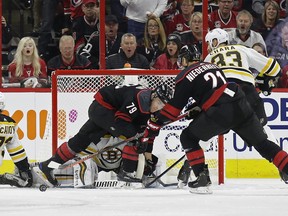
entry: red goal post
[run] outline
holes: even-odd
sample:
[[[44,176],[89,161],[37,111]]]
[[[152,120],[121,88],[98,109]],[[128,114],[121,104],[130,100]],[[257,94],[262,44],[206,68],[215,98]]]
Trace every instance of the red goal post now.
[[[163,83],[168,84],[172,89],[175,86],[174,79],[179,72],[178,70],[57,70],[52,75],[52,153],[54,154],[59,145],[71,137],[75,135],[88,118],[88,108],[92,101],[95,93],[102,87],[114,84],[120,85],[126,82],[134,84],[138,83],[150,88],[154,88]],[[216,160],[217,167],[218,183],[220,184],[224,183],[224,155],[223,138],[221,135],[218,139],[218,145],[212,147],[215,152],[217,152],[217,158],[210,161],[213,167]],[[188,122],[180,122],[179,125],[171,126],[168,130],[172,131],[176,130],[178,134],[182,131],[178,131]],[[175,154],[173,155],[174,159],[166,158],[167,167],[175,161]],[[169,155],[176,149],[164,146],[170,150]],[[183,151],[181,152],[178,145],[178,152],[183,155]],[[180,165],[176,168],[178,173]],[[164,153],[165,157],[168,155],[168,153]]]

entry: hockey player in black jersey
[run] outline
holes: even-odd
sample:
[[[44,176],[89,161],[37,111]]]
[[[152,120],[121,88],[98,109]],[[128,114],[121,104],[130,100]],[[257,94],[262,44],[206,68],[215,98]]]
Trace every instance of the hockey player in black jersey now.
[[[90,106],[88,112],[89,118],[85,124],[81,127],[78,133],[67,142],[63,143],[56,151],[55,155],[46,161],[40,163],[39,167],[46,176],[48,181],[54,185],[58,184],[53,175],[52,169],[50,168],[53,163],[63,164],[70,159],[74,158],[75,154],[80,152],[85,149],[92,142],[97,144],[102,136],[108,133],[115,137],[124,136],[128,138],[132,137],[139,133],[143,132],[145,128],[147,120],[151,117],[152,114],[160,110],[172,97],[173,92],[167,85],[161,85],[154,89],[147,89],[139,85],[133,86],[120,86],[112,85],[110,86],[104,87],[97,92],[94,97],[94,100]],[[153,138],[149,139],[139,138],[139,140],[135,140],[133,145],[126,145],[123,149],[122,156],[123,168],[118,175],[119,180],[140,182],[140,180],[135,178],[134,171],[136,170],[139,153],[152,152]],[[152,154],[149,160],[153,161]]]
[[[32,187],[33,179],[30,167],[25,150],[19,141],[17,133],[18,126],[14,119],[2,113],[4,109],[5,105],[5,98],[4,94],[0,91],[0,141],[1,139],[0,146],[0,167],[4,156],[5,147],[8,152],[10,156],[18,170],[19,175],[9,174],[11,173],[6,173],[0,176],[0,184],[8,184],[12,186],[23,187]]]
[[[287,184],[288,162],[288,154],[277,145],[268,139],[259,120],[247,100],[244,93],[236,83],[229,83],[224,75],[223,70],[216,65],[210,63],[200,62],[200,54],[195,46],[187,45],[180,50],[181,63],[186,68],[179,73],[176,78],[176,83],[174,96],[155,117],[148,120],[147,127],[144,133],[144,137],[153,137],[157,136],[162,125],[178,117],[181,111],[185,106],[189,98],[193,98],[195,101],[194,107],[199,107],[196,109],[192,109],[189,113],[190,118],[193,118],[188,127],[183,130],[180,137],[181,144],[185,152],[188,162],[197,178],[196,180],[188,183],[191,192],[199,191],[204,188],[204,192],[207,192],[207,188],[211,183],[208,169],[205,163],[204,151],[199,144],[200,140],[206,141],[213,137],[231,129],[237,133],[244,141],[255,148],[260,154],[263,157],[274,164],[279,169],[282,178]]]

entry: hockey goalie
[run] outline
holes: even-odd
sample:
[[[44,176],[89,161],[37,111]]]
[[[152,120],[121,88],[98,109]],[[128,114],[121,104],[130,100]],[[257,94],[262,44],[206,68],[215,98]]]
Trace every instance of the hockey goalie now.
[[[90,188],[104,188],[129,186],[136,187],[143,187],[151,178],[153,172],[155,172],[158,159],[155,155],[147,152],[143,154],[139,155],[138,165],[135,171],[136,177],[142,181],[138,183],[121,181],[117,180],[117,175],[123,167],[122,158],[122,150],[125,145],[134,145],[133,142],[125,142],[121,145],[103,152],[92,158],[82,161],[84,162],[77,163],[78,160],[86,156],[100,151],[101,149],[106,148],[124,140],[110,135],[106,135],[102,137],[100,142],[96,145],[92,143],[83,151],[78,154],[76,158],[68,161],[57,169],[52,170],[56,179],[61,187]],[[33,186],[38,187],[43,184],[49,187],[53,187],[45,177],[37,165],[37,163],[31,164],[32,168],[32,172],[34,179]],[[76,164],[71,167],[68,165],[76,162]],[[65,167],[67,168],[60,168]]]

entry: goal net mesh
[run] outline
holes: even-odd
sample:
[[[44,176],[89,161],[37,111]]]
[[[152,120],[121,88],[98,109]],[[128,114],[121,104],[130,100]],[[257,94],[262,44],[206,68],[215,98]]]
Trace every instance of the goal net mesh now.
[[[117,71],[113,71],[113,75],[103,74],[99,71],[57,71],[52,77],[52,94],[54,110],[52,113],[53,119],[57,122],[53,122],[53,128],[57,129],[53,131],[54,149],[62,143],[66,141],[77,133],[80,128],[88,119],[88,109],[93,100],[94,95],[101,87],[112,85],[129,85],[140,84],[147,88],[154,88],[164,83],[173,88],[175,87],[174,79],[176,74],[167,73],[164,71],[155,71],[145,75],[135,75],[140,73],[140,71],[134,72],[130,71],[121,70]],[[179,138],[182,130],[189,124],[188,120],[183,119],[166,126],[161,129],[160,134],[155,140],[153,152],[159,159],[158,168],[158,174],[168,168],[184,154]],[[217,137],[201,144],[205,152],[206,161],[208,164],[211,175],[214,176],[218,175]],[[176,182],[178,173],[184,161],[181,161],[161,179],[167,182]],[[215,181],[217,181],[217,177],[214,177]]]

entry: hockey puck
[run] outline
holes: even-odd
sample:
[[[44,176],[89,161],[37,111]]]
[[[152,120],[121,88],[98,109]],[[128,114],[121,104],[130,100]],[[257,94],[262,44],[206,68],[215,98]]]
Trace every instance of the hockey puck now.
[[[47,190],[47,186],[43,184],[42,183],[39,187],[39,189],[41,192],[45,192]]]

